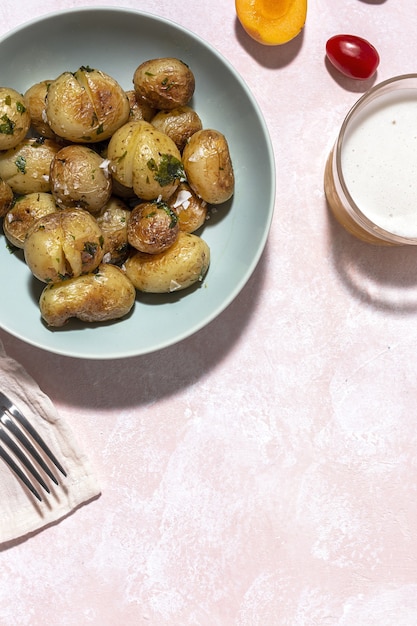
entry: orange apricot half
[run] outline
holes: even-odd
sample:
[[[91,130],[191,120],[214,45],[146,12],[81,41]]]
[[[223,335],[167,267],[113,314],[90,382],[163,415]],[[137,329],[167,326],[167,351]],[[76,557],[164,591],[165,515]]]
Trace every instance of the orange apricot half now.
[[[307,0],[235,0],[235,4],[237,16],[242,26],[248,35],[260,43],[266,45],[280,45],[288,42],[298,35],[303,28],[306,20],[307,10]]]

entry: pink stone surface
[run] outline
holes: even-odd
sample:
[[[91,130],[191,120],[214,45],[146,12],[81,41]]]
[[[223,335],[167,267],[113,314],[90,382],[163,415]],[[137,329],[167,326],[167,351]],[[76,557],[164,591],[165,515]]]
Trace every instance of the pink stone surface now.
[[[273,141],[277,172],[276,208],[268,244],[254,275],[233,304],[206,328],[177,345],[148,356],[113,362],[80,361],[48,354],[0,332],[6,350],[27,368],[83,440],[102,486],[102,496],[59,523],[25,540],[0,548],[0,626],[138,626],[417,626],[417,408],[417,250],[372,248],[347,235],[328,215],[322,187],[324,164],[345,113],[367,87],[338,76],[325,65],[325,42],[330,36],[346,32],[364,37],[377,46],[381,59],[377,81],[416,70],[417,11],[414,0],[316,0],[310,3],[305,31],[291,43],[277,48],[262,47],[247,37],[237,22],[233,2],[114,0],[111,4],[132,7],[169,18],[198,34],[221,52],[238,70],[259,102]],[[81,0],[1,0],[0,35],[34,16],[84,4]]]

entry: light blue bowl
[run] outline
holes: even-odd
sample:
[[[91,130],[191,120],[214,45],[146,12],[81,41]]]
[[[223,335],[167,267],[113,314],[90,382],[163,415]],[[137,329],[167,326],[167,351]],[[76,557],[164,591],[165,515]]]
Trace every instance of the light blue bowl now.
[[[234,197],[226,207],[219,207],[200,234],[211,248],[211,265],[205,280],[197,289],[160,296],[138,296],[133,312],[128,318],[103,325],[87,325],[72,321],[62,330],[49,330],[40,319],[38,300],[42,285],[35,280],[19,255],[9,253],[4,236],[0,234],[0,280],[2,295],[0,326],[9,333],[28,343],[51,352],[78,358],[101,359],[121,358],[149,353],[179,342],[208,324],[229,305],[245,285],[258,263],[266,242],[273,214],[275,194],[275,173],[273,153],[268,132],[256,102],[242,79],[222,56],[200,38],[168,20],[137,11],[111,8],[87,8],[58,12],[30,22],[11,32],[0,41],[0,55],[3,60],[1,76],[2,86],[12,87],[23,93],[33,84],[44,79],[53,79],[65,70],[74,71],[83,65],[97,68],[113,76],[126,90],[131,89],[134,70],[142,62],[151,58],[170,56],[179,58],[189,65],[196,77],[196,89],[192,103],[206,128],[213,128],[223,132],[228,141],[235,172],[236,185]]]

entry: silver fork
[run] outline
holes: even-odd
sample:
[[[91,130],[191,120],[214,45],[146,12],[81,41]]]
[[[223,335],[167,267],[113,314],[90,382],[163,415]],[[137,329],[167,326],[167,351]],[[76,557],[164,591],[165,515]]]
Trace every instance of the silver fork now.
[[[67,474],[50,449],[29,421],[5,394],[0,391],[0,456],[15,474],[40,502],[43,498],[33,483],[33,479],[49,494],[50,490],[40,472],[42,471],[58,486],[58,480],[46,462],[42,455],[47,457],[65,478]],[[23,467],[27,470],[28,474],[23,471]],[[20,461],[20,466],[16,461]]]

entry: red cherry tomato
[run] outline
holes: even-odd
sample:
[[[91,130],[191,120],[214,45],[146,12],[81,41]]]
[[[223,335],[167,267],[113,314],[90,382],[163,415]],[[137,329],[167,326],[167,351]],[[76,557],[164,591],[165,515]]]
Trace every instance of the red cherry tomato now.
[[[359,80],[365,80],[371,78],[376,71],[379,64],[379,55],[375,47],[366,40],[360,37],[353,35],[342,34],[331,37],[326,44],[326,55],[332,65],[344,75]]]

